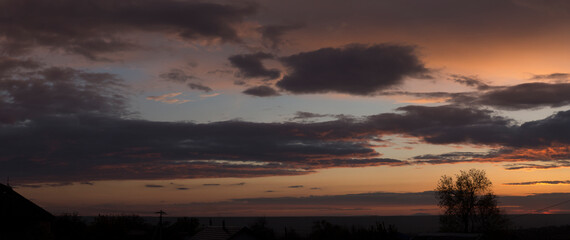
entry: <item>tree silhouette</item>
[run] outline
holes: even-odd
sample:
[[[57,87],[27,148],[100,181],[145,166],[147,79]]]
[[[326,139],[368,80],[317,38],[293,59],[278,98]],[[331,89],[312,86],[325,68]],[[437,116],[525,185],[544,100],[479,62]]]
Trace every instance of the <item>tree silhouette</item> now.
[[[497,198],[492,191],[492,182],[487,178],[484,170],[471,169],[468,171],[460,171],[455,180],[451,177],[445,175],[441,177],[435,190],[437,199],[439,200],[439,206],[445,210],[444,214],[440,219],[442,231],[455,232],[476,232],[486,232],[498,230],[506,225],[506,219],[501,213],[497,206]]]

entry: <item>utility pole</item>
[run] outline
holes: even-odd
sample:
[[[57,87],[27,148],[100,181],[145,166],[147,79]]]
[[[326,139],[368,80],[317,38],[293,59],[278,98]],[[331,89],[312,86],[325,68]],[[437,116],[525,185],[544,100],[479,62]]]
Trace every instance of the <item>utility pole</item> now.
[[[160,211],[156,212],[155,213],[155,214],[159,214],[159,221],[158,226],[154,239],[162,240],[162,231],[163,215],[167,215],[168,214],[161,209]]]

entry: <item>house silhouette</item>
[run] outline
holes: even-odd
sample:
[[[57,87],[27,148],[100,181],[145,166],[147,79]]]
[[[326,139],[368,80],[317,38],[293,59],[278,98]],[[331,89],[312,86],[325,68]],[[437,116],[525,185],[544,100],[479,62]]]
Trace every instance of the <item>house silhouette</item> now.
[[[228,226],[208,226],[203,229],[188,239],[191,240],[258,240],[253,234],[250,229],[246,227]]]
[[[55,217],[53,215],[16,192],[12,187],[2,184],[0,184],[0,239],[52,239],[53,237],[51,233],[51,225]]]

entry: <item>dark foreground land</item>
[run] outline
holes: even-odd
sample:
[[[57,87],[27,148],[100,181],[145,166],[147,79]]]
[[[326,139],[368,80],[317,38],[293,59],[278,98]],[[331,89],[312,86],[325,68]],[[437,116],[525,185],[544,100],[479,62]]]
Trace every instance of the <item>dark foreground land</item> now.
[[[258,239],[278,240],[297,239],[319,240],[324,239],[447,239],[463,239],[463,238],[425,237],[425,233],[434,233],[438,232],[439,221],[437,216],[386,216],[326,217],[202,217],[196,218],[180,217],[165,217],[161,227],[157,217],[142,217],[134,215],[123,215],[88,217],[82,217],[75,215],[63,215],[56,217],[51,227],[51,236],[43,239],[150,239],[178,240],[189,239],[194,235],[204,229],[211,228],[227,229],[238,227],[247,227],[247,233]],[[511,225],[504,231],[478,235],[477,238],[464,238],[466,239],[517,239],[521,240],[532,239],[570,239],[570,215],[510,215]]]

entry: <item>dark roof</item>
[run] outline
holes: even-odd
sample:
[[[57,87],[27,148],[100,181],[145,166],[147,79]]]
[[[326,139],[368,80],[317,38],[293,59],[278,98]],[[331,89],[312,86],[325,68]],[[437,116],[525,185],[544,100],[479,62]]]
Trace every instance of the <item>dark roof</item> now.
[[[50,213],[45,210],[19,194],[10,187],[0,183],[0,216],[6,220],[11,219],[25,219],[31,221],[49,221],[53,220],[54,216]]]
[[[481,239],[481,234],[473,233],[424,233],[412,238],[414,240],[476,240]]]
[[[208,226],[190,238],[190,240],[227,240],[233,238],[235,235],[243,233],[249,233],[249,229],[247,227],[225,226]]]

